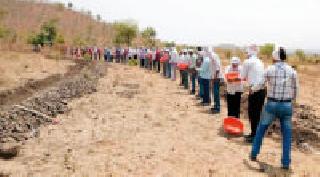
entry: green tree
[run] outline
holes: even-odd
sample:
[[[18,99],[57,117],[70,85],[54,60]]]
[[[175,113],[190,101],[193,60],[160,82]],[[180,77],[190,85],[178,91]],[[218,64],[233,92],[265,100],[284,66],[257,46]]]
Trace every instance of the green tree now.
[[[50,20],[50,21],[43,23],[41,27],[40,32],[37,34],[33,32],[28,36],[27,43],[34,45],[38,45],[39,44],[42,46],[46,45],[44,44],[49,44],[49,46],[52,46],[57,40],[56,41],[57,35],[56,20]],[[60,37],[58,44],[60,42],[62,42]],[[64,38],[63,41],[64,43]]]
[[[273,50],[274,52],[275,46],[275,45],[270,43],[266,43],[266,44],[263,45],[265,46],[261,46],[260,49],[260,53],[263,55],[267,56],[267,58],[271,58],[272,54]]]
[[[295,51],[295,55],[297,56],[300,61],[305,61],[306,57],[306,56],[303,50],[299,49]]]
[[[137,30],[138,28],[136,24],[127,22],[116,22],[113,26],[114,28],[116,33],[113,39],[113,43],[117,45],[126,44],[128,47],[132,45],[131,44],[134,38],[136,38],[137,34]]]
[[[142,35],[144,45],[150,47],[154,47],[155,45],[156,30],[152,27],[148,27],[141,32],[141,37]]]
[[[49,21],[44,23],[41,27],[41,32],[44,34],[45,38],[44,43],[48,43],[50,47],[51,46],[53,45],[55,40],[57,36],[56,20],[51,20]]]

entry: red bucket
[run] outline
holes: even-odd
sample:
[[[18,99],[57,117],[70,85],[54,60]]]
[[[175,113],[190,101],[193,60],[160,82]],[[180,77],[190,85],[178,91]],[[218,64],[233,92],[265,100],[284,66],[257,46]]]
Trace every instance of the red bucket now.
[[[161,57],[160,62],[163,63],[167,62],[168,60],[169,59],[165,57]]]
[[[226,74],[225,75],[225,76],[228,82],[233,82],[233,83],[237,82],[241,82],[240,73],[238,72],[230,72]]]
[[[223,126],[225,133],[234,135],[238,135],[243,134],[244,127],[243,123],[238,119],[233,117],[229,117],[224,119],[224,123]]]
[[[181,63],[177,65],[179,69],[180,70],[184,70],[188,69],[189,65],[184,63]]]

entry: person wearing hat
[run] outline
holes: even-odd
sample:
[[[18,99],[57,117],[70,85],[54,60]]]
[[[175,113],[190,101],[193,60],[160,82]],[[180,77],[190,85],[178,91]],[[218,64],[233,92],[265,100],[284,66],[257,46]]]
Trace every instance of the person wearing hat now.
[[[169,62],[171,65],[171,78],[174,82],[176,79],[176,73],[177,63],[179,59],[179,55],[176,49],[177,48],[173,48],[172,52],[170,54],[170,58]]]
[[[251,132],[249,135],[245,135],[245,139],[247,143],[252,143],[253,140],[255,135],[256,135],[256,131],[258,124],[260,120],[260,115],[264,104],[266,91],[265,92],[264,73],[264,65],[262,61],[257,57],[258,53],[258,48],[256,45],[252,45],[248,47],[247,51],[248,59],[245,60],[242,66],[242,73],[241,75],[243,80],[246,80],[249,86],[248,107],[248,114],[251,127]]]
[[[228,117],[240,118],[240,110],[241,96],[243,92],[243,87],[241,79],[241,68],[240,64],[241,62],[239,58],[237,57],[233,57],[230,61],[230,65],[226,67],[225,72],[225,78],[227,85],[227,103],[228,113]]]
[[[144,48],[140,47],[139,52],[140,66],[142,68],[144,68],[146,64],[145,59],[146,56],[144,55],[146,55],[145,50]]]
[[[296,99],[298,90],[298,79],[297,72],[290,66],[286,62],[286,54],[285,49],[280,47],[279,50],[273,53],[273,65],[269,66],[264,75],[267,85],[267,102],[264,107],[259,125],[257,129],[256,135],[253,142],[252,149],[250,156],[251,160],[255,161],[257,160],[257,156],[260,152],[261,145],[266,131],[271,123],[277,118],[280,120],[281,129],[282,137],[282,157],[281,161],[283,169],[287,170],[290,168],[291,158],[291,149],[292,127],[293,101]]]
[[[195,52],[194,54],[192,50],[190,50],[189,53],[189,70],[190,74],[191,86],[191,94],[195,94],[196,78],[196,62],[198,58],[197,54]]]

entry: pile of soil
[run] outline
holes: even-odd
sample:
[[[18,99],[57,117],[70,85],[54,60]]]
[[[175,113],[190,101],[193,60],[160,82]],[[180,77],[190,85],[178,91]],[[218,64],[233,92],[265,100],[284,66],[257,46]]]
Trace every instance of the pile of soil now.
[[[310,106],[300,104],[295,107],[295,115],[293,119],[293,137],[297,144],[298,145],[300,145],[304,143],[307,143],[315,147],[320,148],[320,117],[315,114],[315,110]]]
[[[97,91],[97,85],[99,78],[104,76],[105,72],[105,68],[102,63],[92,63],[82,62],[78,61],[76,66],[71,66],[70,69],[63,77],[53,76],[40,81],[35,81],[33,87],[30,83],[23,87],[19,88],[13,91],[16,94],[3,94],[5,99],[1,101],[6,100],[12,97],[14,99],[12,100],[5,101],[5,105],[11,104],[12,105],[0,114],[0,142],[3,143],[23,141],[38,135],[38,128],[42,125],[51,124],[58,114],[62,114],[69,111],[68,102],[73,99],[80,97],[86,94],[90,94]],[[22,90],[26,90],[25,94],[23,94]]]

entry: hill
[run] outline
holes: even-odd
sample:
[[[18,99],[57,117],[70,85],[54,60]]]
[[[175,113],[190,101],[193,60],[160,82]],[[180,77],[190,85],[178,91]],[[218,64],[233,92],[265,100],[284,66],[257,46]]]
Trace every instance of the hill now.
[[[73,45],[79,44],[98,45],[111,45],[113,32],[111,24],[102,21],[100,17],[93,17],[89,11],[78,12],[66,7],[66,4],[56,3],[49,3],[42,1],[31,1],[9,0],[0,0],[0,32],[4,33],[2,40],[0,37],[0,48],[18,50],[24,49],[29,46],[26,45],[28,38],[31,34],[39,31],[42,24],[53,19],[56,23],[58,34],[62,35],[66,44]]]

